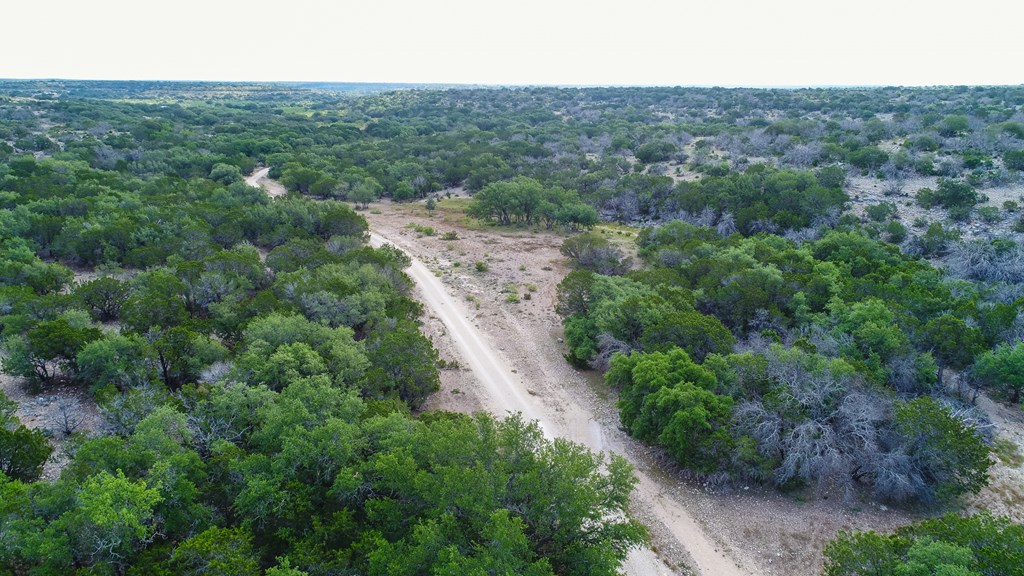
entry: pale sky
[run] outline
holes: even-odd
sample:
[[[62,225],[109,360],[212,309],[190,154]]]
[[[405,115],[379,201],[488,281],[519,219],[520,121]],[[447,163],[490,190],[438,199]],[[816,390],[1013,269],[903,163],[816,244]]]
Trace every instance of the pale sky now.
[[[346,0],[338,1],[288,0],[1,0],[4,50],[0,54],[0,78],[154,79],[522,84],[779,86],[810,85],[1024,84],[1023,2],[1019,0],[976,0],[954,3],[935,0],[675,0],[627,0],[616,2],[569,0]]]

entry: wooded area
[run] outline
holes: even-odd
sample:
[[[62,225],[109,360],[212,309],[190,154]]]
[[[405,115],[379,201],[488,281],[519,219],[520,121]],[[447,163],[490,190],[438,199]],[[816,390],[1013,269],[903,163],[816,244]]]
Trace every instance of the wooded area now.
[[[1018,407],[1024,387],[1024,217],[1019,215],[1024,166],[1024,87],[986,87],[768,90],[704,88],[556,88],[401,90],[354,95],[301,86],[242,84],[0,81],[0,324],[4,372],[38,394],[72,386],[95,400],[105,418],[102,430],[79,431],[73,414],[48,431],[20,424],[13,404],[0,394],[0,574],[614,574],[630,548],[645,541],[646,529],[628,514],[634,480],[629,464],[544,435],[523,418],[417,412],[438,385],[438,353],[420,330],[422,306],[412,299],[407,256],[393,247],[367,247],[368,225],[358,212],[382,198],[403,203],[472,193],[466,213],[484,224],[566,234],[563,252],[575,269],[560,284],[555,312],[563,318],[568,362],[604,371],[626,429],[714,487],[750,483],[834,493],[852,505],[867,500],[935,510],[947,510],[988,483],[994,439],[986,415],[971,403],[981,390]],[[891,535],[845,533],[827,549],[826,574],[867,574],[866,566],[955,566],[965,574],[1021,574],[1020,524],[982,515],[929,520]],[[274,200],[242,179],[260,165],[290,193]],[[48,435],[67,436],[59,479],[39,479],[52,450]],[[638,227],[635,246],[597,226],[604,221]]]

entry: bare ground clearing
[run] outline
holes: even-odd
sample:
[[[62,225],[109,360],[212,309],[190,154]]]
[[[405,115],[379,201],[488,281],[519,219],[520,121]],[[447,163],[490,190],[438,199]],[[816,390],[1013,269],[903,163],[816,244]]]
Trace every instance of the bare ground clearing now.
[[[106,423],[98,407],[86,391],[74,386],[61,386],[47,390],[40,394],[30,394],[22,384],[21,379],[0,373],[0,390],[19,405],[14,415],[28,428],[45,430],[50,434],[49,441],[54,450],[43,468],[41,479],[49,481],[57,479],[68,460],[63,447],[69,438],[63,433],[64,412],[72,421],[77,422],[75,431],[91,435],[104,428]],[[0,366],[6,355],[0,350]]]
[[[49,435],[49,440],[54,451],[44,466],[41,476],[43,480],[56,480],[69,460],[64,448],[69,436],[65,434],[66,429],[74,427],[73,431],[91,436],[100,433],[107,425],[94,399],[82,388],[70,385],[62,385],[33,394],[27,390],[22,379],[0,372],[0,390],[19,405],[14,415],[28,428],[45,430]],[[102,275],[93,269],[73,269],[75,284],[88,282]],[[0,368],[7,354],[0,345]],[[110,323],[106,328],[117,331],[120,327],[115,323]]]
[[[903,225],[919,234],[925,231],[921,228],[915,228],[914,223],[919,219],[929,222],[941,222],[943,226],[956,228],[964,240],[1009,236],[1019,240],[1023,236],[1013,231],[1012,227],[1021,212],[1010,214],[1003,210],[1004,201],[1012,201],[1024,205],[1024,188],[1019,185],[1009,185],[978,189],[978,193],[984,196],[985,200],[976,206],[980,207],[995,207],[1001,210],[1001,218],[998,222],[986,223],[976,216],[969,222],[958,223],[949,221],[947,210],[937,206],[929,209],[923,208],[916,203],[915,198],[916,193],[923,188],[937,189],[938,177],[917,177],[906,180],[899,194],[886,195],[885,182],[876,178],[865,176],[854,176],[849,178],[846,190],[851,199],[850,212],[858,216],[863,216],[867,207],[884,202],[890,202],[896,205],[898,209],[897,218]]]
[[[984,410],[995,426],[997,442],[1003,442],[1003,450],[997,450],[998,457],[992,459],[996,462],[989,470],[990,484],[978,494],[967,499],[966,503],[969,512],[987,510],[996,515],[1006,515],[1015,522],[1024,523],[1024,443],[1024,413],[1019,406],[1012,406],[1000,403],[983,394],[978,396],[977,405]]]

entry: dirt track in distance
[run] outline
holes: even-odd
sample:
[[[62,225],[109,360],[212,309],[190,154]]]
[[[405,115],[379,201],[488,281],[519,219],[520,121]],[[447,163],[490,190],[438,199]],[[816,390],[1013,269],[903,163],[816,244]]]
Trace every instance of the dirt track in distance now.
[[[245,177],[246,184],[253,187],[263,188],[269,197],[274,198],[286,195],[287,191],[281,183],[275,180],[269,179],[269,167],[264,167],[254,171],[251,175]]]

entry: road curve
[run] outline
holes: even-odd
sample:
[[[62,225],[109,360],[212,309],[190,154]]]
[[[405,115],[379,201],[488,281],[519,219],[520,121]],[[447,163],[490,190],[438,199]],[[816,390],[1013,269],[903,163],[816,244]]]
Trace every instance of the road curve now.
[[[274,198],[285,195],[287,192],[284,187],[278,181],[269,179],[270,167],[262,167],[244,178],[245,183],[250,186],[258,188],[262,188],[269,197]]]
[[[578,416],[573,423],[550,415],[541,402],[531,396],[514,375],[508,363],[487,340],[486,336],[470,321],[469,311],[458,301],[451,297],[441,281],[421,262],[412,256],[408,273],[418,286],[424,303],[431,313],[442,321],[469,367],[488,394],[509,412],[521,412],[525,418],[537,421],[547,437],[563,437],[583,444],[593,450],[615,452],[633,460],[625,446],[608,445],[599,425],[592,418],[581,424]],[[745,574],[734,559],[725,554],[687,510],[648,475],[637,469],[638,483],[636,493],[650,514],[669,529],[680,545],[688,551],[697,573],[706,576],[741,576]],[[624,566],[626,573],[635,576],[656,576],[673,572],[647,548],[633,551]],[[371,245],[377,247],[390,242],[378,233],[370,232]]]

